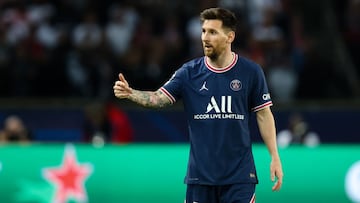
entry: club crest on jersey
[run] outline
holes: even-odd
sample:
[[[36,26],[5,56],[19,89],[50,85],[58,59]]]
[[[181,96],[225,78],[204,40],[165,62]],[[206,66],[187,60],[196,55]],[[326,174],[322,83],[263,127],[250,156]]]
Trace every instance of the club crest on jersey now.
[[[242,84],[240,80],[235,79],[231,81],[230,84],[230,88],[234,91],[238,91],[242,88]]]

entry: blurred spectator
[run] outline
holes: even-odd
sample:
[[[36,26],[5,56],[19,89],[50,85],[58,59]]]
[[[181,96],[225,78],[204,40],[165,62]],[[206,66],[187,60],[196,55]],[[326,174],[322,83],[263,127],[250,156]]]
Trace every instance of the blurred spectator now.
[[[106,106],[106,113],[110,121],[110,122],[112,129],[111,141],[114,143],[127,143],[132,141],[133,139],[133,130],[129,119],[125,112],[123,111],[113,103],[108,103]]]
[[[45,47],[50,50],[51,50],[58,46],[59,40],[62,34],[61,30],[56,27],[56,24],[53,23],[53,15],[54,17],[53,10],[54,8],[50,5],[45,5],[41,6],[41,5],[37,7],[32,7],[32,14],[34,19],[32,19],[32,23],[38,26],[37,33],[36,31],[36,36],[39,42]]]
[[[37,93],[42,89],[37,89],[40,77],[41,71],[45,65],[46,62],[48,62],[47,58],[47,54],[43,47],[37,40],[35,36],[36,28],[35,26],[29,26],[29,34],[23,39],[16,44],[14,53],[15,59],[12,68],[11,73],[12,71],[11,85],[12,93],[17,95],[13,96],[38,96]]]
[[[102,103],[90,103],[92,104],[88,104],[85,108],[85,115],[84,134],[84,138],[86,142],[94,142],[92,143],[101,142],[106,143],[111,141],[111,126],[108,116],[107,118],[106,110],[103,105]]]
[[[117,58],[121,58],[128,49],[132,40],[135,29],[137,25],[138,19],[139,18],[137,12],[132,7],[128,6],[124,7],[118,4],[116,4],[110,7],[109,14],[109,19],[105,28],[105,39],[107,43],[110,48],[113,55]]]
[[[73,95],[85,97],[98,97],[105,98],[112,92],[110,91],[113,81],[112,74],[112,67],[107,58],[107,53],[104,49],[104,40],[103,31],[100,25],[98,24],[97,15],[94,11],[87,11],[83,17],[83,21],[74,28],[72,37],[74,48],[69,54],[67,60],[67,73],[68,79],[72,87]]]
[[[304,119],[301,114],[296,113],[292,115],[291,115],[289,119],[288,128],[283,130],[279,131],[277,135],[277,140],[279,147],[283,147],[284,148],[294,144],[303,145],[309,147],[314,147],[320,144],[320,139],[319,135],[315,132],[311,131],[309,127],[307,122]]]
[[[304,64],[304,53],[306,48],[306,40],[304,34],[303,20],[302,16],[296,15],[298,14],[294,14],[290,16],[290,35],[292,36],[289,36],[291,39],[290,43],[291,47],[291,57],[292,63],[297,74],[298,74],[302,71]]]
[[[275,17],[276,13],[271,9],[263,10],[263,17],[261,22],[252,27],[251,36],[257,48],[263,52],[265,61],[262,67],[266,73],[271,59],[273,54],[277,54],[279,52],[278,50],[283,48],[285,43],[284,38],[284,34],[281,28],[277,25],[275,21]]]
[[[271,11],[276,13],[282,10],[282,7],[281,0],[253,0],[251,1],[247,1],[248,13],[249,24],[252,26],[256,26],[259,24],[263,23],[265,18],[267,18],[266,15],[267,15],[266,11],[272,10]]]
[[[273,44],[270,53],[267,54],[266,67],[266,73],[268,78],[269,84],[273,98],[277,102],[281,102],[285,103],[287,102],[291,102],[295,99],[298,82],[298,75],[290,58],[291,58],[287,46],[286,42],[282,37],[277,43]]]
[[[85,13],[81,22],[77,25],[75,27],[72,34],[72,38],[74,46],[79,49],[84,51],[89,50],[93,50],[97,49],[101,45],[103,36],[102,30],[99,24],[98,25],[97,13],[94,11],[90,10]]]
[[[197,13],[195,16],[191,17],[187,23],[186,28],[186,32],[187,36],[189,39],[189,51],[190,56],[201,56],[203,53],[202,45],[201,40],[201,34],[202,30],[200,21],[199,16]]]
[[[264,12],[263,16],[262,21],[257,24],[253,27],[252,35],[253,35],[255,40],[258,41],[263,44],[264,48],[271,48],[274,44],[279,42],[284,37],[281,29],[275,22],[275,14],[276,14],[273,10],[269,9],[262,11]]]
[[[267,76],[268,76],[269,86],[270,87],[273,99],[278,102],[284,103],[293,101],[295,98],[297,85],[298,83],[297,75],[289,61],[289,57],[283,56],[282,57],[276,60],[269,68]]]
[[[19,142],[26,142],[24,143],[31,141],[32,138],[31,133],[27,128],[21,118],[15,115],[10,115],[5,119],[3,128],[0,132],[0,142],[6,143]]]
[[[7,29],[6,30],[7,40],[10,44],[15,45],[28,36],[30,30],[29,29],[29,21],[26,10],[26,4],[20,1],[15,1],[13,5],[9,7],[4,9],[1,13],[1,19],[2,21],[5,25]]]
[[[106,143],[124,143],[131,142],[133,138],[133,132],[130,121],[127,117],[127,115],[116,106],[110,102],[106,104],[102,102],[94,102],[89,104],[85,108],[85,113],[86,119],[84,125],[84,141],[93,143],[95,145],[100,145]]]

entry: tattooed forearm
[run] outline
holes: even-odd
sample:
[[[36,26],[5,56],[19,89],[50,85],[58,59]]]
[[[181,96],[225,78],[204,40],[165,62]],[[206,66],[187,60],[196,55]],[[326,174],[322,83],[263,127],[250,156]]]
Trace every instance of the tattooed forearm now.
[[[148,107],[155,108],[159,108],[167,106],[171,104],[170,100],[160,91],[159,90],[155,91],[146,91],[132,90],[132,92],[130,96],[129,95],[129,99],[143,106]]]

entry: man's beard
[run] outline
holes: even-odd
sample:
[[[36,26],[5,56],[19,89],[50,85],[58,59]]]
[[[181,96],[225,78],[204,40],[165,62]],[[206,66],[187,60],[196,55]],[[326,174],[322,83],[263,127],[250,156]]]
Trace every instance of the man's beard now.
[[[213,47],[212,50],[212,51],[208,52],[210,51],[207,52],[204,47],[204,52],[205,56],[209,57],[212,61],[217,60],[217,59],[219,55]]]

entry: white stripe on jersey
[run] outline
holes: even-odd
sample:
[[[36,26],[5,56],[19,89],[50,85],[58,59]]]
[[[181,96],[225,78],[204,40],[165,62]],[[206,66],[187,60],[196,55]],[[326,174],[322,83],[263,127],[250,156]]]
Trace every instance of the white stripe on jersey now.
[[[273,105],[272,101],[269,101],[265,103],[260,105],[253,108],[251,109],[255,112],[256,112],[265,108],[265,107],[272,106]]]
[[[176,102],[176,100],[165,88],[161,87],[160,90],[162,92],[168,97],[172,104]]]

